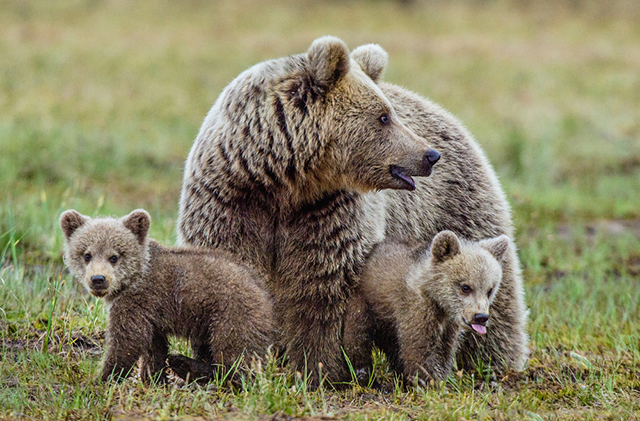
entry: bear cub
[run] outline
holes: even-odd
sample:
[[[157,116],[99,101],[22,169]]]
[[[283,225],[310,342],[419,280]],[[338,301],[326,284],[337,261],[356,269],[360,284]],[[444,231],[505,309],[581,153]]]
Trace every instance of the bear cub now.
[[[442,231],[435,236],[430,247],[412,247],[404,243],[385,242],[375,248],[363,273],[361,289],[368,307],[371,338],[376,345],[384,351],[394,371],[403,375],[406,382],[412,383],[417,375],[418,383],[425,385],[432,381],[441,381],[447,377],[453,366],[460,336],[468,334],[484,335],[491,327],[490,306],[501,283],[503,263],[510,239],[504,235],[491,239],[474,242],[461,241],[452,231]]]
[[[210,379],[233,366],[242,355],[263,357],[272,341],[273,324],[271,300],[261,281],[250,269],[222,251],[187,248],[168,248],[147,237],[150,221],[150,215],[144,210],[136,210],[121,219],[109,218],[90,218],[72,210],[67,210],[60,216],[60,225],[65,236],[65,263],[90,293],[105,300],[108,304],[109,316],[106,338],[106,353],[101,375],[102,381],[119,380],[128,376],[136,363],[140,361],[140,376],[143,381],[165,381],[168,357],[172,368],[181,377],[195,380],[195,376]],[[168,335],[189,339],[194,356],[193,359],[179,355],[168,356]]]

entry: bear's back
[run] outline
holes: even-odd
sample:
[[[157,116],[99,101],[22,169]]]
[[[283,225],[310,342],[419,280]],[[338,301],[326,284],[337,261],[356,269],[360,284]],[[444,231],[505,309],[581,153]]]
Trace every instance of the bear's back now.
[[[382,82],[380,86],[393,105],[398,115],[406,125],[418,135],[426,139],[431,146],[442,155],[430,177],[416,177],[416,190],[412,192],[396,191],[384,191],[377,193],[387,197],[388,215],[386,237],[429,242],[441,230],[450,230],[465,238],[476,240],[506,234],[512,238],[513,230],[511,223],[510,208],[496,176],[482,150],[458,120],[439,106],[401,87]]]
[[[150,239],[149,244],[150,258],[148,274],[140,282],[147,291],[146,298],[148,304],[159,317],[168,322],[165,330],[181,335],[180,331],[190,331],[198,328],[214,315],[220,315],[225,318],[240,320],[251,311],[263,311],[266,317],[270,317],[271,305],[270,298],[264,287],[263,281],[253,269],[242,263],[231,254],[221,250],[194,248],[167,248]]]

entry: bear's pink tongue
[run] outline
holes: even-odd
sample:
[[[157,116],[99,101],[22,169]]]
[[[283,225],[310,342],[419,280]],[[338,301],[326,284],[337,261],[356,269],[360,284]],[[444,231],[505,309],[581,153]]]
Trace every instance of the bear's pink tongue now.
[[[482,325],[475,324],[471,324],[471,326],[477,333],[482,334],[486,334],[486,327]]]

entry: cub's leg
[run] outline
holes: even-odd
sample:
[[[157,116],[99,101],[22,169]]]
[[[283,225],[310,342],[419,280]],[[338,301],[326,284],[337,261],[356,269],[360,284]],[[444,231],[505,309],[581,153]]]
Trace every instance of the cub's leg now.
[[[190,358],[179,354],[171,354],[168,358],[168,364],[172,371],[179,377],[188,382],[192,381],[196,381],[199,383],[206,383],[214,379],[214,367],[209,363],[203,360]]]
[[[102,371],[101,380],[105,382],[111,379],[118,381],[122,380],[130,375],[139,358],[151,348],[154,330],[149,320],[143,315],[132,312],[130,308],[122,308],[114,306],[110,312],[106,338],[106,345],[107,349]]]
[[[411,384],[417,379],[421,386],[427,386],[431,380],[442,381],[449,375],[453,366],[455,353],[457,348],[460,330],[457,324],[447,319],[445,315],[437,309],[433,309],[433,313],[417,314],[413,312],[407,312],[400,317],[397,323],[399,351],[399,360],[402,367],[402,372],[406,385]]]
[[[166,376],[165,369],[167,364],[168,348],[169,348],[166,336],[156,332],[153,337],[151,346],[147,352],[143,354],[140,363],[141,368],[140,375],[143,382],[147,383],[151,381],[162,383],[166,383]]]

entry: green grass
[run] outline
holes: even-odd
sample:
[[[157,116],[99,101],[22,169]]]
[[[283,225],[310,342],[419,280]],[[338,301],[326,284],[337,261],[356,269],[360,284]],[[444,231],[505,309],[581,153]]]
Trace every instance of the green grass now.
[[[111,418],[148,419],[192,418],[255,419],[276,414],[276,419],[322,415],[351,419],[433,419],[444,420],[525,419],[640,419],[640,123],[640,5],[632,0],[611,2],[443,1],[384,2],[380,1],[276,1],[167,2],[5,1],[0,9],[0,395],[0,419]],[[343,391],[307,390],[303,376],[290,375],[274,361],[265,362],[235,390],[214,384],[204,387],[174,383],[165,387],[147,387],[134,378],[118,386],[97,383],[107,313],[103,303],[87,295],[63,269],[59,213],[71,207],[89,215],[124,214],[141,206],[152,214],[151,236],[172,245],[184,160],[207,111],[225,85],[247,67],[262,60],[305,51],[313,39],[326,34],[340,36],[352,48],[368,42],[379,42],[391,55],[385,78],[428,96],[457,115],[480,142],[497,171],[513,207],[530,317],[532,357],[526,371],[497,378],[489,371],[455,374],[444,384],[428,390],[400,388],[378,355],[377,390],[354,386]],[[176,342],[176,350],[186,351],[185,343]]]

